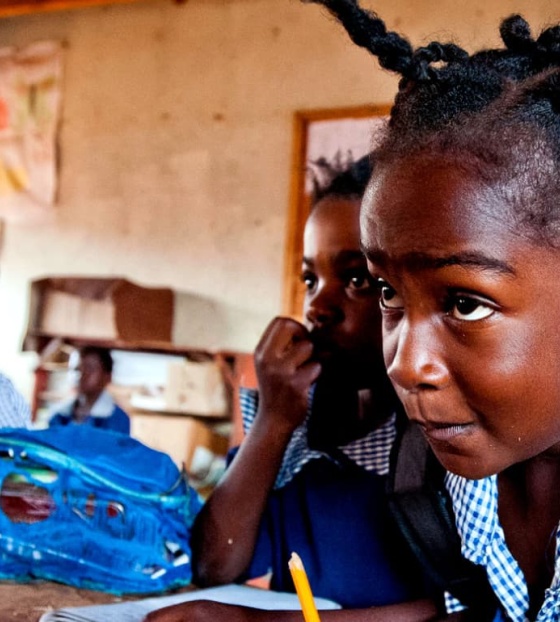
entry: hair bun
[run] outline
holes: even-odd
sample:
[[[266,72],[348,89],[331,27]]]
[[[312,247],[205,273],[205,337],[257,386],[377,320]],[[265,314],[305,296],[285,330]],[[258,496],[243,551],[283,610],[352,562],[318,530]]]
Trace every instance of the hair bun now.
[[[560,62],[560,26],[554,26],[543,31],[542,33],[538,38],[536,42],[539,50],[551,64],[555,64]]]
[[[519,15],[513,15],[504,20],[500,27],[500,34],[503,42],[510,51],[522,54],[526,54],[534,52],[536,48],[536,44],[531,35],[530,27],[526,20]]]
[[[433,63],[443,62],[444,63],[451,63],[468,58],[468,53],[457,45],[453,44],[444,44],[437,42],[432,42],[424,47],[418,48],[413,54],[411,69],[406,76],[417,81],[423,81],[432,79],[437,76],[437,70],[429,65]]]

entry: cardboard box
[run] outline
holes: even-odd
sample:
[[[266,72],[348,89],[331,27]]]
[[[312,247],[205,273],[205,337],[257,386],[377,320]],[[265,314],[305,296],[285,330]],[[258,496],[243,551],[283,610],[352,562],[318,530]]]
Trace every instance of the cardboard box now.
[[[83,335],[89,338],[100,339],[116,339],[118,335],[114,317],[114,305],[112,299],[98,300],[91,300],[61,291],[53,290],[45,290],[43,300],[43,307],[39,327],[40,332],[56,335]]]
[[[197,447],[204,447],[217,455],[225,455],[229,445],[229,437],[219,434],[213,430],[211,425],[196,418],[182,415],[159,414],[136,411],[129,412],[131,419],[131,435],[145,444],[153,448],[168,454],[179,467],[184,465],[188,472]]]
[[[171,362],[168,366],[168,373],[167,382],[164,391],[164,398],[166,410],[208,417],[224,417],[228,415],[229,408],[228,397],[225,381],[219,364],[215,361],[194,362],[186,359],[181,362]]]
[[[24,343],[24,349],[37,350],[37,338],[46,335],[133,342],[171,342],[174,310],[174,294],[171,288],[146,288],[122,278],[51,277],[32,281],[31,286],[27,333]]]

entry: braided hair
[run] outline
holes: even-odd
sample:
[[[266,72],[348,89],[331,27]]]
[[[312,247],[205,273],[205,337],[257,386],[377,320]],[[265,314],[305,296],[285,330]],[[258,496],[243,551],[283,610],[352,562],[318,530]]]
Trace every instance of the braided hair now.
[[[415,50],[408,40],[397,33],[388,31],[383,21],[373,12],[362,8],[356,0],[302,0],[325,6],[343,25],[354,42],[376,56],[381,66],[401,76],[385,139],[375,153],[376,167],[422,153],[454,160],[457,166],[489,183],[501,182],[518,227],[538,241],[560,247],[560,210],[557,205],[560,194],[560,25],[550,27],[534,38],[527,22],[519,15],[514,15],[501,22],[500,33],[504,47],[479,51],[471,55],[455,44],[434,42]]]
[[[322,157],[310,162],[308,169],[310,175],[312,186],[311,204],[312,208],[323,199],[331,196],[340,198],[361,200],[369,182],[373,168],[372,154],[368,154],[355,161],[350,151],[344,158],[341,151],[338,151],[332,160]]]

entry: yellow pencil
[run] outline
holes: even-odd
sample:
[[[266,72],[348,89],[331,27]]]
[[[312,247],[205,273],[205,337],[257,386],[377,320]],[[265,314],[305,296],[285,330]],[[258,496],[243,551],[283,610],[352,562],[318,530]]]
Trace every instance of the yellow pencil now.
[[[301,559],[295,552],[292,552],[291,557],[288,563],[289,568],[302,609],[305,622],[320,622],[319,614],[316,608],[307,575]]]

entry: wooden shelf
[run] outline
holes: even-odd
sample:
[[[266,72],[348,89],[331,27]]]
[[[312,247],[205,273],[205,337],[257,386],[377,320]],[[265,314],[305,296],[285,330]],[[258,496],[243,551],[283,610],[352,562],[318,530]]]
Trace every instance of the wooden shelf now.
[[[133,341],[114,339],[98,339],[81,336],[58,335],[38,330],[30,330],[27,334],[27,338],[32,338],[37,347],[31,348],[40,354],[49,343],[54,340],[79,348],[86,346],[93,346],[116,350],[135,351],[185,356],[191,360],[198,362],[212,360],[220,353],[214,353],[208,350],[195,349],[166,342],[152,341]],[[235,353],[224,352],[223,356],[235,356]]]

